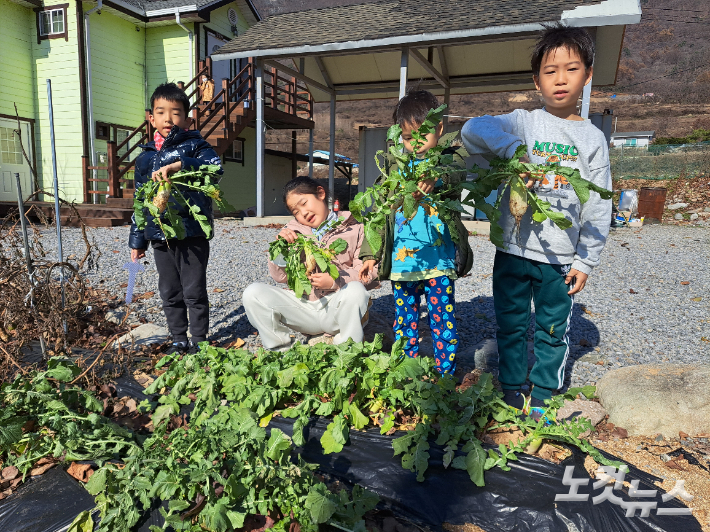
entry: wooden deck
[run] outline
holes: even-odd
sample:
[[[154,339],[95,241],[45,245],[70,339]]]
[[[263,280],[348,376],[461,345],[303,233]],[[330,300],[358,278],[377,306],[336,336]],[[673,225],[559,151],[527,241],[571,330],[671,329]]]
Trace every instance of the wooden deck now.
[[[126,225],[130,224],[133,211],[131,198],[108,198],[108,204],[75,204],[76,209],[84,223],[89,227],[110,227]],[[53,222],[55,217],[55,208],[53,202],[30,201],[25,203],[26,210],[33,206],[42,211],[47,218]],[[60,210],[60,220],[62,225],[66,227],[79,227],[79,221],[70,207],[64,206]],[[17,202],[0,202],[0,218],[4,218],[10,212],[17,209]],[[31,221],[38,221],[38,217],[30,215]]]

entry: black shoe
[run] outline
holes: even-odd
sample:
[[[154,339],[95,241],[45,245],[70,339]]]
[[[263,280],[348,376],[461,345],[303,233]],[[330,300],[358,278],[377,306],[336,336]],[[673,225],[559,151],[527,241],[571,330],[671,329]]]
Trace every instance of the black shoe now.
[[[185,354],[192,355],[199,353],[201,350],[200,346],[190,341],[189,346],[185,352]]]
[[[503,390],[504,396],[503,400],[516,414],[516,415],[524,412],[526,404],[526,398],[523,394],[521,388],[516,390]]]
[[[186,354],[190,346],[189,342],[185,341],[179,342],[173,342],[171,346],[168,349],[165,354],[168,355],[179,355]]]

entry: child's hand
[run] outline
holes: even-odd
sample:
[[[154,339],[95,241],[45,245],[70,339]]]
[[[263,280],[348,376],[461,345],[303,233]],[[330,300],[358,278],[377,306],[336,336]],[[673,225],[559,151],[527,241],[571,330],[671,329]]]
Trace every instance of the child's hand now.
[[[567,276],[565,280],[565,284],[570,285],[572,282],[572,287],[568,294],[569,295],[573,295],[581,291],[584,287],[588,278],[588,274],[583,273],[575,269],[571,269]]]
[[[541,180],[543,177],[543,172],[537,172],[534,173],[530,172],[525,172],[518,175],[525,181],[526,180],[525,186],[529,189],[533,187],[535,182]],[[529,163],[531,162],[527,156],[524,156],[519,159],[520,162],[525,163]]]
[[[428,194],[434,190],[434,186],[435,184],[434,180],[430,179],[419,181],[418,186],[419,190],[412,194],[415,199],[421,199],[423,196]]]
[[[337,287],[333,278],[327,273],[314,273],[307,277],[311,283],[312,287],[317,289],[324,290],[333,290]]]
[[[278,235],[280,237],[284,238],[289,244],[295,242],[297,238],[297,233],[294,231],[290,229],[284,227]]]
[[[367,284],[372,281],[372,277],[376,263],[376,261],[371,259],[365,261],[359,272],[359,279],[363,284]]]
[[[145,257],[146,256],[145,249],[131,249],[131,258],[132,262],[135,262],[140,259]]]
[[[176,162],[166,165],[162,167],[158,170],[152,173],[151,179],[154,181],[167,181],[169,184],[170,182],[169,176],[174,173],[178,172],[182,167],[182,161],[176,161]]]

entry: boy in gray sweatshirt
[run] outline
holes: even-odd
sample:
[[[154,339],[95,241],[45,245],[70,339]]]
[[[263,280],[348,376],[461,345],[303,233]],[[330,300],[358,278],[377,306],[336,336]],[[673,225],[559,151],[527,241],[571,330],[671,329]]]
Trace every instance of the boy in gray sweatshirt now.
[[[544,401],[563,385],[565,368],[569,352],[569,331],[574,295],[583,289],[590,272],[598,263],[609,232],[612,204],[594,192],[586,203],[582,205],[570,184],[551,167],[550,172],[527,183],[538,195],[574,222],[571,228],[562,231],[548,219],[541,223],[532,222],[530,209],[522,218],[518,239],[514,231],[515,222],[508,208],[508,191],[500,204],[506,249],[497,249],[493,272],[494,305],[499,329],[497,333],[501,382],[508,405],[539,418],[544,408]],[[601,131],[576,113],[576,105],[585,85],[591,82],[594,53],[594,43],[585,29],[558,26],[547,29],[536,44],[531,60],[534,81],[545,103],[544,108],[529,112],[522,110],[499,116],[483,116],[469,120],[463,127],[462,138],[468,153],[511,158],[520,144],[528,146],[528,160],[534,163],[555,163],[579,169],[582,177],[606,189],[612,189],[607,141]],[[536,360],[530,374],[533,387],[529,403],[520,391],[527,378],[527,332],[531,309],[530,300],[535,302],[536,322],[534,342]]]

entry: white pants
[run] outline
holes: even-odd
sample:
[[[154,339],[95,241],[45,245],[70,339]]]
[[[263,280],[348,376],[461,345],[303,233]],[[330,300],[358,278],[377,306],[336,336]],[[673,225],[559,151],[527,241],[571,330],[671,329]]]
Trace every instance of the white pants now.
[[[258,331],[265,349],[273,349],[288,345],[291,341],[291,329],[307,335],[317,335],[325,333],[334,335],[333,344],[343,343],[350,337],[356,342],[362,342],[364,337],[363,329],[361,320],[368,310],[369,293],[360,282],[354,281],[347,284],[335,293],[325,296],[318,301],[310,301],[298,299],[293,292],[263,283],[254,283],[248,286],[243,293],[242,300],[249,321]]]

